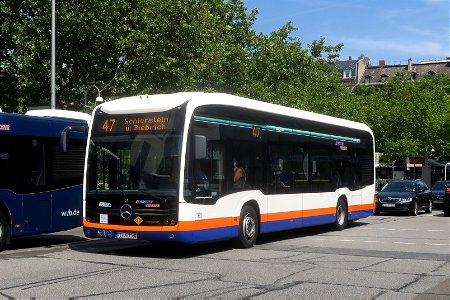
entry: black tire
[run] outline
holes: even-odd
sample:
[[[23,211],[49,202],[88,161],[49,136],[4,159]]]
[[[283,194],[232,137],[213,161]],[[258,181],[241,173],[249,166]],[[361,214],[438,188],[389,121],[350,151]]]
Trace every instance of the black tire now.
[[[348,208],[346,202],[341,198],[340,198],[337,203],[336,208],[336,218],[334,226],[335,230],[339,230],[338,231],[342,230],[347,226],[348,222]]]
[[[248,248],[252,247],[255,243],[259,233],[259,226],[258,217],[253,207],[246,205],[242,210],[240,216],[239,229],[237,245],[241,248]]]
[[[418,214],[418,205],[416,201],[413,202],[413,207],[411,209],[410,214],[413,216],[417,216]]]
[[[0,251],[3,251],[5,248],[7,239],[7,235],[8,225],[6,219],[1,211],[0,212]]]
[[[450,217],[450,208],[444,208],[444,216],[446,217]]]
[[[432,213],[433,208],[432,201],[433,200],[429,200],[429,204],[427,208],[425,210],[426,213]]]

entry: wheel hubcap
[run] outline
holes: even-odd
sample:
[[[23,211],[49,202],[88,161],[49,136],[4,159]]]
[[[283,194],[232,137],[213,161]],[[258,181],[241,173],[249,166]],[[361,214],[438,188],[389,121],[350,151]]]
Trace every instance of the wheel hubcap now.
[[[337,219],[339,224],[342,225],[344,222],[344,214],[342,206],[338,206],[337,211]]]
[[[255,234],[256,230],[256,225],[255,220],[250,216],[252,215],[248,214],[244,217],[243,224],[243,231],[246,238],[248,240],[252,239]]]

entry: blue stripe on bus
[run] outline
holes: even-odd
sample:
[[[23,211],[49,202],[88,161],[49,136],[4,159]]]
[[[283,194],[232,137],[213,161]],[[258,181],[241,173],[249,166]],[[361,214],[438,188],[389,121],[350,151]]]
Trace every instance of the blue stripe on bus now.
[[[118,232],[131,232],[137,234],[138,239],[142,240],[159,241],[167,241],[189,243],[195,243],[218,240],[236,238],[238,235],[238,226],[227,226],[229,227],[210,228],[210,229],[186,231],[151,231],[147,232],[135,231],[125,231],[105,229],[100,229],[88,227],[83,228],[86,236],[91,238],[102,237],[115,237]],[[260,223],[260,233],[266,233],[286,230],[319,225],[330,224],[334,223],[336,218],[334,214],[329,214],[325,215],[315,216],[310,217],[285,220],[280,220]],[[365,211],[360,211],[349,213],[349,220],[354,220],[367,217],[373,214],[373,210],[363,210]]]

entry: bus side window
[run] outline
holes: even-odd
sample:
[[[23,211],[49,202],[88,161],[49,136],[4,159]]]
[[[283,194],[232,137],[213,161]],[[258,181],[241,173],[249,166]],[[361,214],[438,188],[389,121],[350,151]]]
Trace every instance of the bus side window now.
[[[31,187],[36,186],[42,186],[46,184],[45,163],[45,148],[44,144],[36,139],[31,139],[31,151],[29,154],[31,158],[29,167],[30,177],[28,182]]]
[[[9,137],[3,137],[0,146],[0,170],[3,170],[0,173],[0,188],[5,188],[10,189],[16,192],[17,182],[17,177],[20,170],[15,164],[16,163],[15,156],[16,149],[14,147],[15,143],[12,143]]]
[[[194,123],[193,130],[190,137],[188,147],[188,158],[186,162],[185,183],[184,195],[188,201],[200,202],[206,204],[213,204],[223,193],[224,180],[225,180],[224,154],[223,145],[218,142],[219,132],[219,125],[216,124]],[[206,138],[206,156],[202,155],[197,157],[195,146],[195,136],[200,136]]]

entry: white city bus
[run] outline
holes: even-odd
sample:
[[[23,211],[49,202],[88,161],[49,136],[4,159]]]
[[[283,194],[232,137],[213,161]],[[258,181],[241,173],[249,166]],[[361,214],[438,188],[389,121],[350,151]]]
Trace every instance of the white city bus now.
[[[240,247],[252,247],[260,234],[289,229],[331,223],[339,231],[350,221],[369,216],[373,213],[375,188],[374,179],[374,139],[371,130],[364,124],[221,93],[177,93],[173,94],[135,96],[104,103],[95,108],[89,134],[84,183],[83,223],[85,235],[89,237],[132,239],[194,243],[224,239],[235,239]],[[234,182],[235,167],[240,175],[238,182]]]

